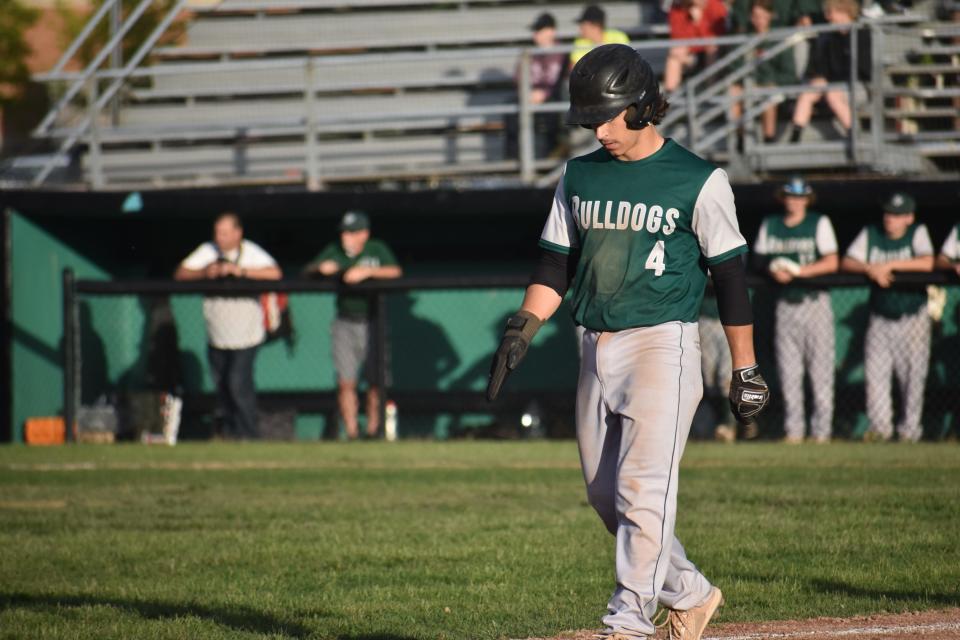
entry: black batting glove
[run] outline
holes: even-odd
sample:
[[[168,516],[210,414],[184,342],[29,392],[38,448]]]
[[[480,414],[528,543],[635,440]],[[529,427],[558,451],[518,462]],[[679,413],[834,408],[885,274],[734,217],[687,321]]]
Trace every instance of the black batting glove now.
[[[492,361],[486,396],[489,402],[495,400],[507,376],[517,367],[524,357],[534,336],[542,324],[541,320],[528,311],[521,310],[508,319],[506,325],[502,339]]]
[[[760,374],[757,365],[734,370],[730,387],[729,400],[732,413],[739,423],[745,425],[751,424],[755,416],[759,414],[768,404],[770,396],[769,387]]]

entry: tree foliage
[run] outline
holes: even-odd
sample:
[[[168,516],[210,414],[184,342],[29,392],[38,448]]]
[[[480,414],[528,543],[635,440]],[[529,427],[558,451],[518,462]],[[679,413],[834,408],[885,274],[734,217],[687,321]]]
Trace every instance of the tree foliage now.
[[[29,71],[25,61],[32,51],[25,38],[25,33],[35,22],[40,14],[37,10],[26,6],[19,0],[0,0],[0,102],[5,102],[18,96],[29,79]]]

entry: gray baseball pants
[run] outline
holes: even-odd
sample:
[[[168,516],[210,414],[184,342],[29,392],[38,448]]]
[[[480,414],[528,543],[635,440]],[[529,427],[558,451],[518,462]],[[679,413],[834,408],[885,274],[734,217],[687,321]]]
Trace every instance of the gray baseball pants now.
[[[697,606],[709,596],[711,585],[686,556],[683,547],[674,535],[679,465],[694,413],[702,395],[698,324],[674,322],[616,332],[584,331],[577,399],[577,437],[588,499],[610,532],[616,536],[616,589],[608,604],[608,615],[602,619],[608,629],[634,638],[655,634],[654,616],[658,604],[681,610]]]
[[[903,417],[896,430],[900,440],[916,442],[922,435],[921,419],[930,352],[930,318],[925,307],[916,312],[893,320],[874,314],[870,316],[865,342],[865,367],[866,407],[871,431],[888,440],[893,434],[893,415],[891,391],[891,373],[896,375],[901,393]]]
[[[778,301],[776,308],[776,337],[775,350],[785,409],[784,429],[788,438],[803,438],[805,431],[804,400],[804,373],[809,374],[813,399],[813,410],[810,422],[811,436],[815,438],[827,438],[831,437],[834,406],[835,351],[834,321],[829,292],[821,292],[800,302]]]

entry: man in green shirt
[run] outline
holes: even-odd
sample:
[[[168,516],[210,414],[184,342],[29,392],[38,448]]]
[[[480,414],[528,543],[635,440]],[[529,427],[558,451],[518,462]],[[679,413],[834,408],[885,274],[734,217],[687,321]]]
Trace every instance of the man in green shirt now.
[[[359,404],[357,393],[357,383],[361,366],[365,363],[369,384],[367,394],[367,436],[377,436],[380,420],[380,389],[369,379],[376,365],[375,342],[370,328],[371,300],[367,294],[350,291],[348,287],[336,297],[337,313],[331,326],[332,352],[337,377],[338,405],[348,437],[355,440],[359,434],[358,422]],[[327,276],[339,276],[345,285],[353,285],[369,279],[388,279],[401,277],[402,271],[392,251],[384,242],[370,237],[370,223],[367,214],[357,211],[349,211],[344,214],[340,226],[340,242],[328,244],[307,267],[306,273]]]
[[[508,373],[517,367],[538,328],[557,311],[568,288],[575,322],[582,327],[582,353],[576,405],[577,438],[588,499],[616,541],[616,588],[608,603],[602,636],[608,640],[652,638],[656,632],[653,616],[659,603],[667,609],[673,639],[699,640],[723,596],[691,562],[674,534],[679,466],[694,413],[703,394],[697,322],[709,269],[712,275],[734,370],[729,396],[734,417],[745,422],[764,409],[770,394],[756,366],[751,309],[741,256],[748,249],[737,223],[733,194],[725,173],[656,130],[669,106],[648,63],[632,47],[610,43],[588,52],[571,72],[568,123],[590,128],[602,148],[567,162],[540,240],[541,256],[518,312],[510,318],[492,364],[487,397],[495,400]]]
[[[922,435],[921,419],[930,352],[930,318],[927,311],[927,294],[925,289],[911,290],[890,289],[897,271],[931,271],[934,265],[933,246],[926,226],[915,221],[915,200],[907,193],[894,193],[883,205],[884,212],[882,225],[868,225],[855,238],[841,264],[843,270],[866,275],[872,282],[869,301],[870,314],[864,349],[865,365],[866,405],[870,426],[866,440],[889,440],[894,432],[891,390],[891,374],[896,374],[901,392],[903,418],[896,429],[900,441],[917,441]]]

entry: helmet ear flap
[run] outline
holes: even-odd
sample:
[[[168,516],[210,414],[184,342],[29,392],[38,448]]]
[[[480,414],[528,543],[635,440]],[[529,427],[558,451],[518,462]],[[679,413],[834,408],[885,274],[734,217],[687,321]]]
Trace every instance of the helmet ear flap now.
[[[649,123],[649,105],[641,114],[636,103],[634,103],[627,107],[626,113],[624,118],[628,128],[629,129],[637,130],[645,128]]]

